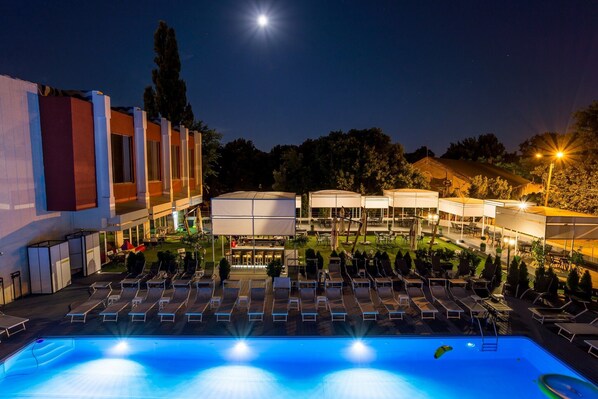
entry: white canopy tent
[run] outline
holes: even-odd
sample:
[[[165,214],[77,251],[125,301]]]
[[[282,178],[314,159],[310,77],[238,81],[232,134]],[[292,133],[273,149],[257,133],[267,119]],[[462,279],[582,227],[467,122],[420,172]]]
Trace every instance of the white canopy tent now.
[[[241,192],[228,193],[212,199],[212,231],[214,235],[272,235],[291,236],[295,235],[295,211],[296,201],[295,194],[282,192]]]
[[[366,209],[389,209],[389,198],[384,196],[363,196],[361,199],[362,201],[360,205]]]
[[[529,203],[518,200],[494,199],[484,199],[484,213],[482,221],[482,230],[484,231],[487,219],[485,218],[489,218],[496,219],[496,208],[499,207],[518,208],[536,205],[535,203]]]
[[[392,208],[392,214],[393,226],[394,228],[395,214],[395,208],[401,208],[400,214],[404,215],[405,209],[414,209],[415,216],[417,213],[417,209],[427,209],[431,211],[438,208],[438,201],[439,193],[435,191],[407,188],[402,188],[400,189],[391,189],[383,191],[384,196],[389,199],[389,207]]]
[[[313,216],[312,213],[312,209],[322,208],[327,209],[335,209],[344,208],[348,210],[352,208],[360,209],[362,203],[361,194],[349,191],[339,190],[320,190],[322,191],[310,192],[309,195],[309,213],[310,223]],[[358,213],[357,217],[360,217]]]
[[[565,240],[571,242],[571,249],[574,249],[575,240],[598,240],[598,216],[586,214],[554,208],[539,206],[532,206],[526,208],[502,207],[496,207],[496,225],[519,233],[528,235],[546,240]]]
[[[438,208],[440,212],[444,212],[451,215],[459,216],[461,224],[465,218],[468,217],[476,218],[474,217],[484,217],[484,201],[479,199],[460,197],[456,197],[452,198],[440,198]],[[463,228],[461,228],[461,235],[460,239],[463,240]],[[449,228],[450,230],[450,223]]]

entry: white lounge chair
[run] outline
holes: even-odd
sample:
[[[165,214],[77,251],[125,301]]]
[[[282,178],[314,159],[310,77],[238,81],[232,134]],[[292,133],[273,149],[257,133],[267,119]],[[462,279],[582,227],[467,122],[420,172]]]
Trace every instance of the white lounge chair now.
[[[93,310],[101,304],[106,305],[108,299],[112,292],[110,284],[106,284],[108,285],[96,288],[95,288],[93,292],[89,298],[84,302],[80,304],[70,311],[66,316],[71,318],[70,322],[80,322],[85,323],[87,315]]]
[[[532,314],[532,319],[539,321],[542,325],[545,322],[570,322],[583,313],[587,312],[587,308],[581,312],[577,314],[572,314],[566,311],[566,308],[574,302],[571,300],[560,307],[556,308],[544,307],[538,307],[528,308]]]
[[[343,297],[342,292],[342,288],[336,287],[326,287],[326,296],[327,300],[326,303],[331,316],[331,321],[346,321],[347,311],[345,306]]]
[[[466,289],[467,282],[463,280],[458,279],[454,280],[449,280],[449,291],[453,298],[463,306],[469,313],[472,322],[473,324],[474,318],[483,318],[487,316],[488,312],[487,308],[473,298],[469,292]]]
[[[203,322],[203,316],[206,311],[211,303],[214,289],[213,285],[200,286],[198,282],[196,289],[193,302],[189,303],[186,310],[185,314],[188,322],[196,321]]]
[[[460,319],[461,314],[464,312],[462,308],[458,306],[456,302],[451,299],[447,291],[446,286],[446,280],[442,279],[430,278],[429,280],[430,290],[432,295],[433,301],[440,305],[441,307],[445,309],[447,319],[455,318]]]
[[[158,305],[164,294],[166,281],[164,280],[151,280],[147,282],[147,294],[145,298],[134,299],[131,311],[127,314],[131,317],[131,321],[146,321],[148,312]]]
[[[7,339],[11,335],[15,334],[26,329],[25,323],[29,321],[29,319],[13,316],[7,315],[0,311],[0,336],[3,332],[7,335]]]
[[[377,320],[378,313],[380,312],[376,309],[371,297],[371,291],[369,287],[354,287],[354,295],[359,308],[362,314],[363,320]]]
[[[425,296],[421,286],[407,286],[406,289],[408,296],[415,306],[419,309],[422,320],[429,319],[434,319],[438,311],[428,300]]]
[[[274,279],[273,290],[273,301],[272,316],[274,322],[279,321],[287,321],[288,317],[291,283],[290,278],[278,277]]]
[[[394,292],[392,287],[385,286],[381,286],[377,288],[377,294],[379,298],[381,303],[384,307],[388,313],[390,320],[402,320],[406,311],[407,306],[400,304],[395,297]]]
[[[265,305],[266,291],[265,287],[251,287],[249,295],[248,316],[249,321],[263,321],[265,309]]]
[[[236,287],[223,287],[223,293],[221,302],[215,313],[217,321],[225,321],[230,322],[232,317],[232,313],[237,303],[239,297],[239,293],[240,289]]]
[[[114,302],[109,302],[108,306],[104,310],[99,313],[103,318],[103,322],[110,321],[118,322],[119,313],[132,303],[133,299],[137,297],[139,290],[139,280],[134,283],[130,284],[126,282],[121,282],[121,291],[119,295],[114,298]],[[108,299],[111,300],[113,296]]]
[[[575,335],[598,336],[598,317],[589,323],[556,323],[555,326],[559,328],[558,334],[562,336],[571,342],[577,336]]]
[[[158,312],[161,322],[166,321],[175,322],[176,313],[184,306],[187,304],[190,294],[190,280],[177,280],[172,283],[174,290],[172,298],[165,302]]]
[[[598,358],[598,340],[585,340],[584,342],[589,345],[588,353],[589,353]]]
[[[300,293],[300,306],[302,318],[302,321],[316,321],[318,314],[316,304],[316,292],[315,288],[301,288]]]

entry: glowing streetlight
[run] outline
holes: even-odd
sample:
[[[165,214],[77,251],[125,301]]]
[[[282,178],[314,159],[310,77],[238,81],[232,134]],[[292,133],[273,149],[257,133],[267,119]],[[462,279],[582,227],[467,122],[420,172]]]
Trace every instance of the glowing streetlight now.
[[[258,16],[257,22],[260,27],[264,27],[267,26],[268,22],[268,19],[266,15],[262,14]]]
[[[511,266],[510,265],[510,252],[511,248],[515,246],[516,242],[516,241],[514,238],[510,237],[504,237],[503,241],[507,247],[507,267]]]
[[[546,189],[544,202],[544,206],[547,207],[551,180],[553,170],[554,166],[554,160],[551,160],[549,168],[549,172],[548,176]],[[563,151],[559,151],[554,154],[554,159],[558,160],[562,159],[565,155]],[[543,158],[543,154],[539,153],[535,155],[537,159],[539,159]]]

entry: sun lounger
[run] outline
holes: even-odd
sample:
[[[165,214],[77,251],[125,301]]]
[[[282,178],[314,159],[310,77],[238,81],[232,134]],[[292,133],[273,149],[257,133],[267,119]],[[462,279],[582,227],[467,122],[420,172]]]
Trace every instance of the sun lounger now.
[[[445,309],[447,319],[456,318],[458,320],[463,312],[463,309],[458,306],[456,302],[451,299],[447,291],[446,286],[446,279],[437,279],[429,278],[430,289],[433,300],[443,308]]]
[[[385,286],[377,287],[377,294],[382,304],[388,313],[390,320],[402,320],[406,311],[406,306],[399,304],[396,298],[392,287]]]
[[[234,308],[238,300],[240,288],[236,287],[223,287],[223,293],[221,302],[215,313],[217,321],[225,321],[230,322]]]
[[[315,288],[300,288],[300,308],[302,317],[302,321],[316,321],[318,313],[316,306],[316,292]]]
[[[589,353],[598,358],[598,340],[585,340],[584,342],[589,345],[588,353]]]
[[[7,315],[0,311],[0,334],[5,333],[7,337],[11,337],[10,336],[26,329],[25,323],[29,321],[29,319],[13,316]]]
[[[344,280],[341,272],[340,263],[332,262],[329,264],[328,273],[328,277],[327,277],[324,285],[332,287],[342,287]]]
[[[176,313],[184,306],[186,305],[189,299],[190,291],[190,280],[178,280],[173,282],[174,291],[171,299],[166,303],[162,306],[158,313],[161,322],[166,321],[175,322]]]
[[[121,283],[121,291],[119,295],[115,297],[113,302],[110,302],[112,295],[109,299],[109,304],[100,314],[103,318],[103,322],[110,321],[118,322],[119,313],[132,303],[133,299],[137,297],[139,290],[139,280],[134,283],[129,283],[124,280]]]
[[[248,317],[249,321],[263,321],[265,309],[265,303],[266,291],[265,287],[251,287],[249,294]]]
[[[137,298],[133,300],[133,305],[131,311],[127,314],[131,317],[131,321],[146,321],[148,312],[154,308],[160,301],[164,293],[166,281],[164,280],[151,280],[147,282],[147,295],[143,298]]]
[[[572,341],[576,335],[592,335],[598,336],[598,317],[589,323],[556,323],[555,326],[559,328],[558,334],[562,336],[572,342]]]
[[[406,289],[408,296],[415,306],[419,309],[422,319],[434,319],[438,311],[428,300],[425,296],[421,286],[407,286]]]
[[[88,299],[74,308],[68,313],[67,312],[66,317],[71,317],[70,323],[76,322],[80,322],[85,323],[87,315],[93,310],[101,304],[105,305],[112,291],[109,283],[108,285],[100,287],[94,289],[94,291]]]
[[[185,314],[188,322],[196,321],[203,322],[203,315],[206,311],[209,306],[210,306],[214,290],[214,286],[201,286],[197,283],[195,291],[194,300],[188,304]]]
[[[454,299],[462,305],[469,313],[472,323],[474,318],[478,318],[487,317],[488,311],[480,302],[476,301],[466,289],[467,282],[460,280],[449,280],[449,290]]]
[[[332,321],[345,321],[347,314],[342,293],[342,288],[336,287],[327,287],[326,290],[327,306],[331,316]]]
[[[371,297],[371,292],[369,287],[355,287],[354,292],[355,298],[362,315],[363,320],[376,320],[379,313],[374,304]]]
[[[273,303],[272,316],[274,322],[279,321],[287,321],[288,316],[290,293],[290,288],[280,287],[275,287],[273,294]]]
[[[545,322],[569,322],[575,319],[579,314],[575,315],[570,313],[565,310],[573,301],[570,301],[558,308],[541,307],[533,308],[527,308],[531,311],[533,319],[539,321],[542,325]]]

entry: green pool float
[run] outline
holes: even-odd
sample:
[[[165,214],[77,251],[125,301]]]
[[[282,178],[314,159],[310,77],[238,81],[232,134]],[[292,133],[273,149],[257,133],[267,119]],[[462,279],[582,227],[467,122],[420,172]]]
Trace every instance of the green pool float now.
[[[598,398],[598,388],[592,384],[573,377],[557,374],[545,374],[540,376],[538,383],[541,389],[549,398],[560,399],[571,399]]]

